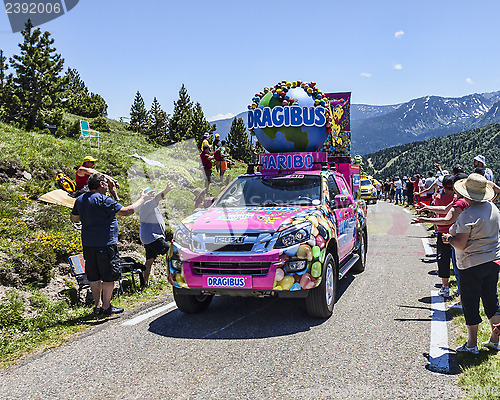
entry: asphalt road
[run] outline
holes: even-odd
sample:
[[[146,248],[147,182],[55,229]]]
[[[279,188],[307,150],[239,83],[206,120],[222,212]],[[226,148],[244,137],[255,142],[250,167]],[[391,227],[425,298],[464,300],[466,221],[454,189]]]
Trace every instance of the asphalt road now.
[[[1,372],[0,399],[249,399],[455,399],[459,397],[458,375],[432,372],[427,369],[432,315],[431,292],[439,281],[438,277],[428,273],[436,268],[435,264],[421,261],[425,258],[421,238],[428,236],[423,227],[408,224],[412,216],[401,208],[384,202],[369,206],[369,241],[367,267],[364,273],[356,275],[349,274],[341,281],[333,316],[327,320],[315,320],[307,316],[303,301],[293,300],[238,298],[215,298],[207,312],[196,315],[185,315],[175,308],[163,312],[130,326],[122,324],[151,310],[134,310],[95,326],[66,345],[22,360],[19,364]],[[167,298],[161,305],[170,303],[173,299]]]

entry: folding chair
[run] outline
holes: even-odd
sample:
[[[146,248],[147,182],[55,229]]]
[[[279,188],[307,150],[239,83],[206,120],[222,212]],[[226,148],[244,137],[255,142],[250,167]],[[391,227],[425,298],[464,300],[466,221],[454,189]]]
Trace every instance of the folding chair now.
[[[100,135],[99,137],[100,132],[94,130],[90,130],[88,121],[84,120],[80,120],[80,126],[81,134],[80,138],[88,139],[89,141],[89,145],[91,145],[91,139],[97,139],[98,147],[99,149],[99,143]]]
[[[137,289],[134,276],[136,274],[138,275],[140,287],[144,286],[144,279],[143,272],[145,269],[144,265],[136,261],[131,257],[126,257],[120,257],[120,264],[122,273],[122,277],[119,282],[120,289],[120,293],[123,295],[124,291],[122,283],[123,277],[130,276],[131,280],[132,287],[136,290]]]
[[[72,270],[74,276],[78,284],[78,290],[77,288],[78,296],[78,301],[80,298],[81,290],[91,288],[85,272],[85,261],[82,254],[77,255],[69,256],[68,260]]]

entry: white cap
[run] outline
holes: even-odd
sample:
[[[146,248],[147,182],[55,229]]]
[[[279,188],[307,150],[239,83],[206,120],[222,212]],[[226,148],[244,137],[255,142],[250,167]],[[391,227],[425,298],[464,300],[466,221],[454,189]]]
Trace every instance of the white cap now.
[[[474,159],[475,160],[482,163],[485,168],[486,166],[485,157],[481,155],[477,155]]]

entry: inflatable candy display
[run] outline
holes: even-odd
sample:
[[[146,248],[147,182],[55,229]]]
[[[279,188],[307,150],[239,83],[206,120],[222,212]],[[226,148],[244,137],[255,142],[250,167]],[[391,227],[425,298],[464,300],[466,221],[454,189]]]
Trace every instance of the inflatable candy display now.
[[[266,150],[272,153],[282,152],[315,151],[322,149],[333,155],[348,155],[350,151],[349,115],[350,93],[325,94],[317,87],[316,82],[282,81],[269,88],[267,87],[252,98],[252,102],[248,107],[248,126],[251,134],[256,136],[258,140]]]

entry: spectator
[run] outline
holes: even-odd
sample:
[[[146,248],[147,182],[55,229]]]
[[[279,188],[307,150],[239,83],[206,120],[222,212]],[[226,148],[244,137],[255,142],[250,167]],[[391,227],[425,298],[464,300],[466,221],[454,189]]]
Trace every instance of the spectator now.
[[[165,189],[155,195],[155,197],[145,202],[141,207],[139,212],[140,224],[140,239],[145,248],[146,254],[146,259],[144,275],[144,285],[148,286],[152,266],[159,255],[163,255],[167,253],[170,247],[166,240],[165,229],[165,221],[158,207],[159,202],[164,198],[166,194],[175,187],[169,182]]]
[[[385,181],[383,186],[384,190],[384,200],[387,201],[387,198],[388,200],[390,194],[391,184],[388,177],[387,179],[386,177],[386,181]]]
[[[395,195],[395,178],[392,178],[391,182],[390,180],[390,193],[389,198],[390,196],[390,201],[391,203],[394,199]]]
[[[205,188],[208,194],[209,192],[209,186],[212,181],[212,162],[213,158],[209,154],[210,146],[205,144],[201,153],[200,152],[200,157],[206,178],[205,183]]]
[[[395,204],[397,205],[399,200],[400,203],[403,203],[402,194],[402,188],[403,184],[400,178],[398,177],[396,177],[394,182],[395,192]]]
[[[215,153],[216,149],[217,149],[221,146],[220,135],[217,133],[216,132],[214,141],[212,145],[213,152]]]
[[[83,160],[82,166],[77,169],[75,176],[76,190],[77,188],[78,195],[88,191],[87,184],[89,177],[93,174],[99,172],[93,168],[95,164],[98,160],[91,156],[86,156]],[[118,182],[113,178],[105,174],[102,174],[106,177],[108,189],[111,195],[116,201],[120,201],[119,196],[118,198],[117,190],[120,186]]]
[[[496,326],[500,323],[500,307],[498,302],[497,287],[499,271],[498,265],[494,261],[500,259],[500,244],[499,240],[500,220],[500,213],[496,206],[490,202],[494,195],[493,189],[487,184],[487,180],[479,174],[472,173],[467,179],[458,181],[454,185],[456,191],[466,198],[470,205],[459,217],[454,225],[449,229],[450,234],[443,234],[443,241],[449,243],[455,247],[461,284],[461,297],[468,335],[468,341],[455,351],[460,352],[469,352],[478,355],[477,339],[478,329],[481,318],[479,312],[479,300],[482,300],[485,313],[489,320],[492,327],[492,333],[489,340],[482,344],[486,347],[496,350],[500,349]]]
[[[485,170],[484,177],[489,181],[494,182],[494,176],[492,170],[486,167],[485,157],[481,155],[477,155],[474,159],[473,162],[474,168],[484,168]]]
[[[414,201],[414,185],[415,181],[412,180],[410,176],[407,179],[406,183],[407,203],[409,205],[413,205]]]
[[[207,195],[206,189],[197,188],[193,190],[194,198],[194,207],[195,211],[196,209],[205,208],[205,203],[206,193]]]
[[[452,257],[452,252],[451,247],[448,243],[444,243],[442,238],[444,233],[448,233],[451,223],[446,225],[436,224],[435,220],[442,220],[448,213],[439,213],[440,218],[426,218],[418,217],[413,219],[411,223],[426,222],[431,222],[437,225],[437,253],[438,275],[442,280],[442,285],[438,294],[448,299],[449,293],[450,262]],[[455,197],[453,186],[454,182],[454,178],[450,175],[445,175],[443,179],[443,192],[437,195],[434,200],[434,206],[446,206],[454,201]]]
[[[110,304],[115,281],[121,277],[117,244],[118,240],[118,223],[115,215],[126,216],[132,215],[151,195],[146,195],[142,190],[138,200],[131,205],[124,207],[110,197],[105,195],[108,188],[108,180],[104,174],[94,173],[88,178],[88,187],[90,191],[79,196],[76,200],[70,216],[71,222],[81,222],[82,226],[81,233],[86,272],[95,304],[94,313],[98,315],[109,315],[123,312],[123,308],[117,308]]]
[[[229,155],[225,140],[224,139],[221,143],[220,152],[220,158],[221,156],[220,165],[220,179],[221,183],[223,181],[223,177],[228,166],[228,159]]]
[[[208,139],[210,135],[208,134],[210,133],[206,132],[204,134],[204,139],[203,139],[201,147],[203,151],[204,146],[206,145],[210,147],[210,144]]]

